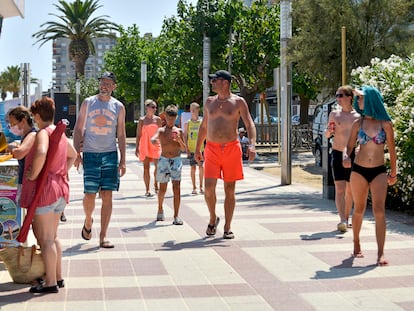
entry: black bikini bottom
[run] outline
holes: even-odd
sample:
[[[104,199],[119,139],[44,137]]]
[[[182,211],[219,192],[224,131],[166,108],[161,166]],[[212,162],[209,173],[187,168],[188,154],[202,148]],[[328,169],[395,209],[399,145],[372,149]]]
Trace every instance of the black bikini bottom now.
[[[354,163],[352,167],[352,171],[357,173],[364,177],[367,181],[369,183],[371,183],[373,179],[382,173],[386,173],[386,169],[385,165],[377,166],[378,167],[367,168]]]

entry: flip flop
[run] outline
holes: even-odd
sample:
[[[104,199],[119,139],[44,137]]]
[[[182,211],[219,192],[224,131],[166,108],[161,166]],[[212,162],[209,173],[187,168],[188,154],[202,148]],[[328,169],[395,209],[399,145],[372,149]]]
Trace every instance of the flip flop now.
[[[234,237],[235,237],[233,232],[231,231],[227,231],[229,232],[224,232],[223,237],[223,239],[234,239]]]
[[[206,235],[210,236],[214,236],[216,233],[217,227],[219,223],[220,219],[221,218],[217,217],[216,220],[215,224],[213,225],[208,224],[206,231]]]
[[[81,235],[84,240],[90,240],[92,237],[92,227],[89,229],[86,228],[85,223],[82,229],[81,234]],[[93,218],[92,220],[92,225],[93,223]]]
[[[114,248],[114,245],[109,241],[103,241],[101,242],[100,243],[100,247],[103,248]]]

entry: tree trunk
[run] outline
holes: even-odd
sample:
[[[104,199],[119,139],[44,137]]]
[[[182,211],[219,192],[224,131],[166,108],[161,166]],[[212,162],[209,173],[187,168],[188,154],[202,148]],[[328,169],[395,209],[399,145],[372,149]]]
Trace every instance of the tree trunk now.
[[[310,99],[302,97],[300,99],[300,124],[308,124],[309,122],[309,107]]]

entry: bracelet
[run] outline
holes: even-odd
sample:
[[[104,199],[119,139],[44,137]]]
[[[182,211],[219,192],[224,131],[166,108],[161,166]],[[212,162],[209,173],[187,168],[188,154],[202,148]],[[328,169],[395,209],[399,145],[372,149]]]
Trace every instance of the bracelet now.
[[[252,148],[255,149],[255,145],[251,144],[250,145],[249,143],[248,148]]]
[[[391,178],[396,178],[397,176],[397,174],[393,176],[391,174],[387,175]]]

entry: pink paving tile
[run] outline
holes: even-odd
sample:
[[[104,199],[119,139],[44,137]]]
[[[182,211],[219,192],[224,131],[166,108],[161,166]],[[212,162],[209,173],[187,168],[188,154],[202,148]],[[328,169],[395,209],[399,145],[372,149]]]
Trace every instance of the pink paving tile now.
[[[205,297],[216,297],[217,295],[217,291],[213,286],[209,285],[193,285],[191,286],[178,286],[178,289],[181,294],[184,298]]]
[[[133,269],[135,273],[135,275],[139,276],[150,275],[168,275],[168,271],[167,271],[159,258],[154,257],[152,258],[131,258],[130,261]]]
[[[68,288],[64,287],[67,292],[67,293],[66,297],[67,301],[99,301],[103,300],[104,296],[104,294],[103,289],[98,287],[98,288],[93,286],[100,286],[100,284],[91,284],[91,288]]]
[[[102,276],[112,276],[110,277],[119,276],[129,276],[134,275],[134,271],[128,258],[124,259],[101,259],[100,262],[102,270]]]
[[[116,300],[135,299],[141,299],[142,297],[140,290],[136,287],[117,287],[113,288],[104,288],[105,301],[106,300]]]
[[[71,260],[69,263],[70,268],[69,269],[71,278],[72,277],[80,277],[97,276],[101,275],[101,268],[98,260],[92,259],[90,260]]]
[[[399,283],[400,284],[400,288],[401,286],[406,287],[414,287],[414,276],[412,275],[406,275],[408,276],[394,277],[395,281]]]
[[[181,298],[181,295],[176,287],[168,286],[160,286],[158,287],[143,287],[141,288],[142,294],[144,299],[162,299],[177,298]]]
[[[395,304],[399,305],[402,309],[403,307],[403,310],[410,311],[414,310],[414,300],[412,301],[397,303]]]
[[[393,288],[397,288],[401,286],[398,279],[396,279],[393,277],[372,277],[374,278],[361,279],[357,281],[360,285],[366,289],[382,289]],[[379,267],[376,269],[386,269],[386,267]]]
[[[231,296],[242,296],[257,295],[257,293],[250,285],[246,284],[220,284],[214,286],[217,290],[219,292],[220,296],[230,297]]]

